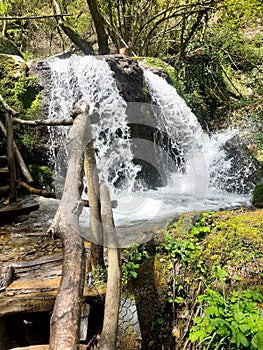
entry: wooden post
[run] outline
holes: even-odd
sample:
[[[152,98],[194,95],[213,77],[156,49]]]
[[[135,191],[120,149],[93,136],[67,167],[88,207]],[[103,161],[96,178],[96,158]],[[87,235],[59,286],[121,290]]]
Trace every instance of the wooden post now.
[[[33,183],[33,179],[27,167],[19,150],[15,142],[16,141],[13,141],[15,157],[18,165],[21,171],[27,182],[28,184]],[[5,137],[7,137],[7,133],[6,129],[1,121],[0,122],[0,130],[4,136]]]
[[[104,235],[108,242],[108,274],[106,295],[103,327],[99,342],[99,350],[115,350],[116,348],[118,325],[119,311],[121,292],[120,293],[121,285],[121,273],[120,254],[120,250],[118,247],[118,242],[113,218],[110,197],[108,187],[104,185],[100,187],[101,203],[101,213],[103,225]]]
[[[82,104],[82,108],[83,112],[76,117],[69,133],[68,144],[68,166],[64,190],[60,204],[52,224],[49,231],[60,236],[63,244],[63,253],[64,257],[61,280],[50,324],[50,350],[77,350],[79,347],[79,333],[81,313],[82,296],[83,292],[85,270],[84,247],[79,225],[79,216],[82,210],[82,203],[80,199],[83,176],[83,155],[85,146],[89,116],[87,104]]]
[[[84,168],[86,177],[89,202],[91,241],[90,262],[92,267],[104,267],[103,250],[103,231],[101,219],[100,195],[99,180],[93,143],[91,132],[90,120],[88,130],[90,130],[90,134],[88,136],[88,142],[87,146],[84,151]]]
[[[6,126],[7,132],[6,130],[7,151],[8,162],[9,176],[10,188],[9,203],[11,203],[15,202],[17,198],[16,181],[16,171],[14,155],[13,132],[12,118],[10,114],[7,112],[5,112]]]

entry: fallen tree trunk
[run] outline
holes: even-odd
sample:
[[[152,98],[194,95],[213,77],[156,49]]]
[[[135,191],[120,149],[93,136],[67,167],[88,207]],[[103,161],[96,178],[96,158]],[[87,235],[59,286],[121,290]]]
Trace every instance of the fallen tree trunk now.
[[[100,337],[99,346],[100,350],[116,350],[118,325],[119,311],[121,292],[121,274],[120,253],[117,236],[115,228],[111,206],[110,197],[108,188],[104,185],[100,186],[101,204],[101,213],[105,240],[107,238],[108,254],[108,273],[106,294],[105,303],[104,319],[102,332]]]
[[[88,106],[83,104],[83,113],[77,116],[69,133],[68,146],[68,167],[63,194],[59,207],[49,231],[53,234],[59,235],[62,241],[64,261],[62,271],[62,276],[51,320],[50,329],[50,350],[62,350],[69,349],[74,350],[78,349],[79,339],[79,332],[81,313],[81,305],[84,282],[85,263],[84,254],[84,246],[79,225],[79,216],[83,208],[80,198],[82,186],[83,173],[83,154],[87,132],[88,120]]]

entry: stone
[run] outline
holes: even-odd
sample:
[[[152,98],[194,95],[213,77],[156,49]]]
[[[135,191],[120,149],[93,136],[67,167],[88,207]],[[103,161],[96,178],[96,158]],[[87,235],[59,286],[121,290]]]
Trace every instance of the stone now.
[[[14,42],[7,38],[1,35],[0,38],[0,53],[7,54],[16,55],[22,57],[23,57],[22,54],[15,44]]]

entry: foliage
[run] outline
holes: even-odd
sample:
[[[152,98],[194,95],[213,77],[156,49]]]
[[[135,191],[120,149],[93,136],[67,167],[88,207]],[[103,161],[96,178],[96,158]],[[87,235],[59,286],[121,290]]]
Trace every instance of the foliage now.
[[[137,272],[140,266],[140,265],[145,258],[149,258],[149,256],[147,252],[144,248],[143,246],[139,246],[138,244],[134,244],[129,250],[125,250],[124,249],[123,254],[127,256],[126,260],[122,265],[122,283],[126,285],[130,278],[137,278]]]
[[[249,290],[241,291],[234,291],[228,296],[207,287],[205,294],[198,297],[198,301],[203,311],[202,316],[194,319],[196,325],[191,328],[189,339],[193,342],[199,341],[201,345],[207,349],[221,349],[226,347],[228,349],[263,349],[263,319],[260,314],[258,303],[262,303],[263,299],[263,295],[258,292]]]
[[[195,344],[196,348],[213,349],[217,348],[243,349],[242,342],[248,341],[252,350],[260,339],[262,328],[257,326],[261,323],[258,305],[263,299],[262,295],[253,290],[260,286],[263,257],[262,253],[263,211],[245,211],[241,210],[215,213],[211,212],[183,214],[178,221],[169,226],[163,234],[163,240],[159,245],[160,261],[166,268],[167,288],[166,294],[167,302],[170,306],[169,313],[173,329],[176,335],[176,343],[172,348],[178,350],[184,348],[188,340],[189,329],[191,334],[190,338]],[[218,303],[219,312],[210,314],[210,307],[217,307]],[[155,322],[166,319],[167,314],[158,316]],[[194,323],[192,319],[196,317],[198,322]],[[242,313],[242,318],[237,320]],[[208,311],[206,318],[206,307]]]
[[[52,184],[52,171],[49,167],[42,165],[34,164],[30,164],[29,167],[30,172],[35,180],[35,186],[38,188],[43,188],[49,191],[52,191],[51,182]]]
[[[260,184],[256,186],[253,192],[252,201],[252,205],[257,205],[255,204],[263,203],[263,184]]]

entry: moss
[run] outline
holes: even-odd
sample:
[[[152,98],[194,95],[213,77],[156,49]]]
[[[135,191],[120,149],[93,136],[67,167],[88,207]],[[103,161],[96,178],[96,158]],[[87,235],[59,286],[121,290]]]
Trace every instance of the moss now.
[[[20,110],[25,110],[25,116],[29,117],[33,117],[31,115],[31,111],[36,111],[38,107],[39,103],[39,96],[40,88],[38,82],[38,78],[33,76],[25,76],[21,75],[15,83],[13,91],[14,93],[14,98],[18,101],[15,103],[20,104]]]
[[[221,291],[222,285],[218,271],[225,271],[224,277],[225,291],[230,294],[232,290],[244,290],[248,288],[256,288],[261,286],[261,273],[263,266],[263,211],[240,211],[227,211],[214,213],[210,212],[200,213],[196,212],[183,214],[177,221],[172,223],[161,233],[157,236],[151,244],[155,249],[151,259],[146,260],[141,266],[138,273],[138,279],[134,281],[132,290],[135,291],[135,299],[139,306],[138,310],[143,328],[142,334],[143,348],[149,348],[156,349],[160,347],[179,349],[183,348],[187,338],[182,339],[180,335],[187,334],[196,311],[195,309],[197,297],[204,291],[207,286]],[[171,238],[166,240],[167,235]],[[173,339],[171,333],[175,334]]]
[[[260,185],[255,186],[255,188],[253,192],[252,201],[252,205],[257,206],[258,206],[262,207],[263,205],[263,184],[258,184]]]
[[[39,188],[44,188],[49,191],[52,191],[53,189],[51,185],[53,180],[52,175],[53,174],[51,169],[49,167],[42,165],[34,164],[30,164],[29,167],[29,169],[33,177],[36,181],[35,186]]]
[[[22,57],[22,55],[18,48],[17,47],[14,42],[7,38],[6,37],[0,36],[0,53],[13,55],[17,55]]]
[[[169,77],[173,86],[180,92],[181,90],[181,85],[179,81],[176,77],[174,68],[170,65],[161,59],[160,58],[148,57],[136,57],[137,60],[142,62],[141,63],[144,68],[155,68],[158,70],[164,71]]]
[[[20,117],[27,119],[34,117],[36,115],[39,104],[39,97],[40,87],[38,83],[38,77],[28,76],[27,71],[27,67],[25,63],[22,59],[17,59],[13,57],[6,55],[0,55],[0,92],[9,104],[12,107],[20,113]]]

